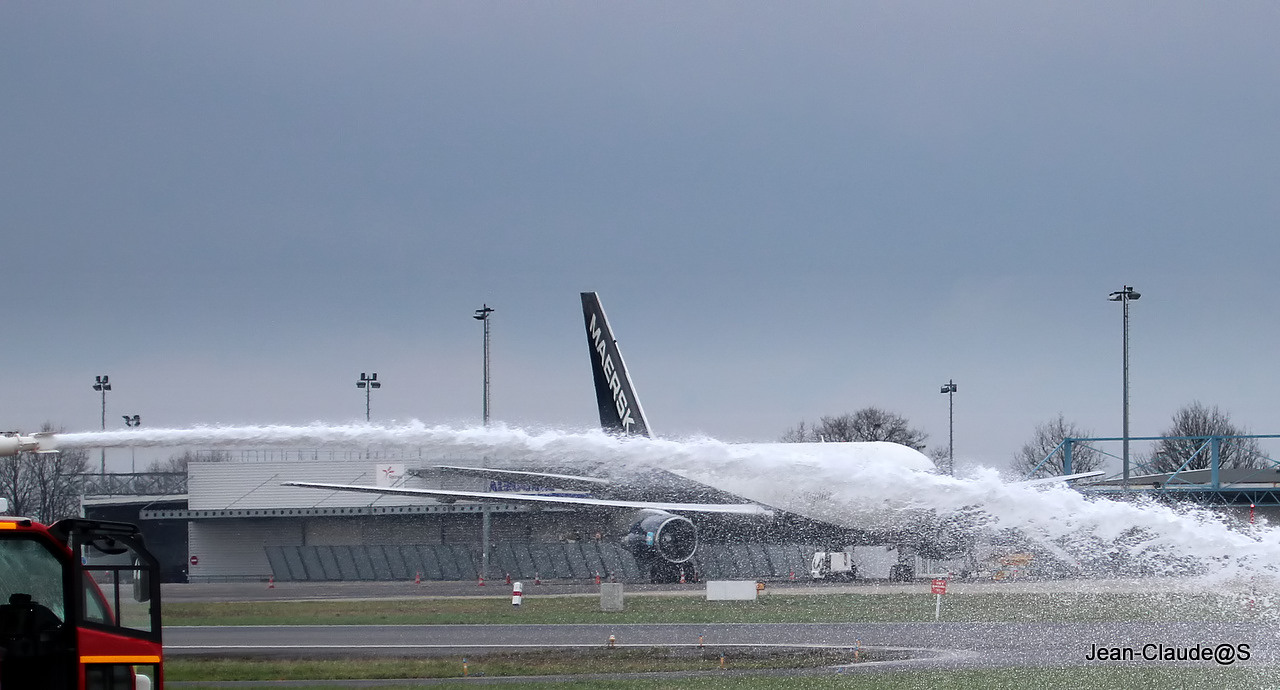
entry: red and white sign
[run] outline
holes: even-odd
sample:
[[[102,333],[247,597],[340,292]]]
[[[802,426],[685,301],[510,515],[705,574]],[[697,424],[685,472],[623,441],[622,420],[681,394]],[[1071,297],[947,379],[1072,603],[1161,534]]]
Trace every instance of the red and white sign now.
[[[190,557],[190,563],[193,567],[194,566],[198,565],[198,557],[194,555],[193,555],[191,556]]]
[[[933,579],[932,584],[931,593],[940,595],[946,593],[947,583],[947,579]]]
[[[385,464],[376,466],[375,470],[376,480],[375,479],[376,486],[383,487],[390,487],[395,486],[404,478],[406,465],[402,464]]]

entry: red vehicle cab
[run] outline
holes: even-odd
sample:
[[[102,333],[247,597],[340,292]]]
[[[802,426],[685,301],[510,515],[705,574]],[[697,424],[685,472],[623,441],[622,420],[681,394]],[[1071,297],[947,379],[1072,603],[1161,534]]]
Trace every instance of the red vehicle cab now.
[[[0,688],[55,690],[146,690],[163,687],[158,562],[145,546],[135,525],[80,519],[61,520],[48,527],[24,518],[0,516]]]

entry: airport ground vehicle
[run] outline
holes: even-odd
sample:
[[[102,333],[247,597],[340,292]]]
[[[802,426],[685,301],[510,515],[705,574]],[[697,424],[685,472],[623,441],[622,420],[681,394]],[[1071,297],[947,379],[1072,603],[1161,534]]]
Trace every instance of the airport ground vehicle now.
[[[815,552],[812,558],[811,567],[811,578],[815,580],[826,579],[839,579],[852,580],[857,578],[857,568],[853,560],[853,554],[846,552]]]
[[[0,515],[0,688],[54,690],[146,690],[163,687],[158,561],[146,548],[136,525],[71,518],[46,526],[26,518]]]

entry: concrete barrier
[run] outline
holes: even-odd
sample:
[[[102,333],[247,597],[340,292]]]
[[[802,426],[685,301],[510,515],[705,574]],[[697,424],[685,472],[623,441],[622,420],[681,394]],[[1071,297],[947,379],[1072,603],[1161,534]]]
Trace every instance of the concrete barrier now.
[[[602,583],[600,586],[600,603],[602,611],[624,611],[623,583]]]
[[[746,600],[751,602],[757,599],[756,580],[708,580],[706,584],[706,601]]]

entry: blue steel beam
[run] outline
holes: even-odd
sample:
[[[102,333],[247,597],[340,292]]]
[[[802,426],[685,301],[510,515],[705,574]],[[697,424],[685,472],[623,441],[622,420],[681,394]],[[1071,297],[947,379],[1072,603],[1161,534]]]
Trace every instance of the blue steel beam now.
[[[1221,444],[1223,440],[1240,439],[1280,439],[1280,434],[1251,434],[1245,435],[1170,436],[1130,437],[1129,441],[1196,440],[1206,441],[1172,474],[1176,475],[1186,469],[1192,459],[1201,453],[1206,445],[1210,447],[1210,468],[1213,476],[1211,482],[1216,487],[1221,488],[1217,473],[1220,468]],[[1072,463],[1071,450],[1075,443],[1090,442],[1122,441],[1123,437],[1094,437],[1092,438],[1065,438],[1036,465],[1025,477],[1031,478],[1055,455],[1060,451],[1064,452],[1064,474],[1071,474],[1070,468]],[[1261,457],[1273,466],[1280,467],[1280,462],[1266,456]],[[1118,457],[1099,449],[1095,449],[1112,458]]]

